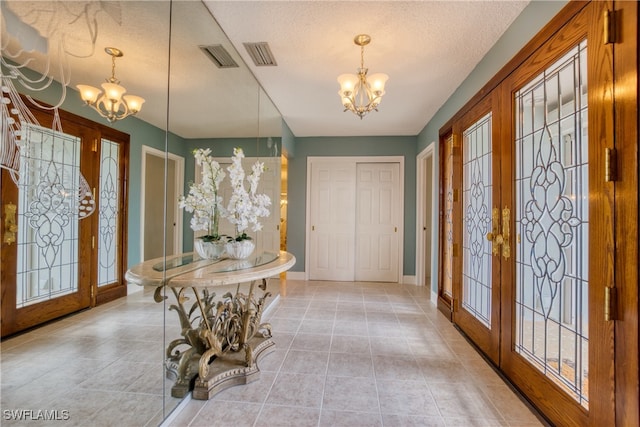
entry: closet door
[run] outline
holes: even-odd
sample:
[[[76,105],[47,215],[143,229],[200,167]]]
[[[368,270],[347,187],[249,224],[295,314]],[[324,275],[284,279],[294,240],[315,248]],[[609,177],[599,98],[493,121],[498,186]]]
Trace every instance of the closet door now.
[[[355,281],[373,281],[398,282],[398,213],[400,204],[399,195],[399,163],[358,163],[356,167],[356,218],[355,239],[356,243],[355,266]]]
[[[394,162],[394,158],[355,158],[319,158],[309,159],[308,188],[309,201],[308,246],[308,268],[310,280],[400,282],[399,266],[401,257],[402,205],[401,162]]]
[[[310,205],[309,262],[309,279],[316,280],[353,281],[355,277],[355,265],[354,261],[355,245],[356,179],[356,163],[351,160],[337,160],[312,161],[309,166],[311,170],[311,180],[309,188]]]

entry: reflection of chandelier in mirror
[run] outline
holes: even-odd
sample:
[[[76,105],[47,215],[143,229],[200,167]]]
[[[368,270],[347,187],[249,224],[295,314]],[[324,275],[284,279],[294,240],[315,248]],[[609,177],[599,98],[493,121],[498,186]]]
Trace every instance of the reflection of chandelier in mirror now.
[[[371,37],[365,34],[359,34],[354,39],[354,43],[361,47],[361,64],[357,75],[351,74],[341,74],[337,79],[340,85],[340,89],[339,94],[346,111],[351,111],[362,119],[366,114],[373,110],[378,111],[377,108],[381,101],[382,97],[385,93],[384,88],[385,84],[388,79],[388,75],[381,73],[373,74],[367,79],[368,68],[364,68],[364,46],[370,43]]]
[[[123,56],[123,52],[117,48],[111,47],[107,47],[104,51],[112,57],[112,76],[102,85],[104,95],[100,89],[86,85],[76,85],[83,101],[112,123],[140,111],[145,100],[139,96],[131,95],[124,95],[126,90],[115,77],[115,58]]]

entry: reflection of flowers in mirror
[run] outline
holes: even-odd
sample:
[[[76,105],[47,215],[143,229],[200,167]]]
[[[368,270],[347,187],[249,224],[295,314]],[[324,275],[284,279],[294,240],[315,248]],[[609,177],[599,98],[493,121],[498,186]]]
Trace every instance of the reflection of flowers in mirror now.
[[[271,204],[271,199],[265,194],[258,194],[257,190],[261,175],[265,170],[263,162],[257,161],[253,164],[251,173],[246,178],[249,184],[249,189],[247,190],[244,185],[245,177],[245,172],[242,166],[242,161],[244,154],[242,148],[234,148],[234,154],[232,158],[232,163],[227,169],[232,188],[232,194],[224,214],[228,221],[235,226],[236,235],[234,240],[238,241],[250,239],[245,232],[250,227],[255,232],[263,229],[259,219],[270,215],[269,207]]]
[[[218,233],[220,216],[226,216],[222,197],[218,194],[221,183],[226,175],[222,167],[212,158],[210,149],[198,149],[193,152],[196,162],[201,168],[201,181],[198,183],[191,183],[188,196],[180,196],[179,201],[179,207],[184,209],[188,212],[194,213],[191,219],[191,228],[195,231],[204,230],[206,235],[199,237],[205,241],[219,241],[221,237]]]

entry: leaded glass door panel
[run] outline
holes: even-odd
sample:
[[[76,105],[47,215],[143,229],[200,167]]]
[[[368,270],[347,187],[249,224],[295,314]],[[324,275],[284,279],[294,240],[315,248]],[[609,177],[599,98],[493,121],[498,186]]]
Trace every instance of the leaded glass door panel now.
[[[602,5],[597,2],[587,7],[544,48],[544,57],[535,55],[505,82],[504,92],[513,113],[510,131],[503,140],[503,152],[512,154],[512,165],[503,165],[502,199],[509,212],[511,258],[502,262],[503,307],[501,369],[558,425],[615,425],[614,386],[614,339],[612,325],[604,317],[604,287],[615,282],[608,262],[612,259],[613,225],[609,219],[613,209],[610,185],[606,183],[601,158],[612,135],[607,135],[605,126],[613,114],[609,98],[611,91],[601,73],[610,75],[612,68],[603,50],[602,35],[592,24],[602,17]]]
[[[457,158],[454,162],[453,209],[453,239],[452,252],[454,285],[453,290],[454,305],[453,320],[494,362],[498,362],[499,346],[499,309],[500,285],[499,278],[501,253],[496,252],[497,244],[487,239],[492,233],[498,235],[496,217],[500,201],[495,183],[500,181],[500,169],[495,166],[495,145],[499,140],[499,118],[493,114],[498,98],[490,95],[457,122],[453,129],[453,145]]]
[[[445,136],[440,145],[441,160],[440,165],[441,174],[440,179],[441,184],[440,201],[441,206],[439,219],[440,227],[440,252],[442,255],[439,259],[439,264],[438,300],[437,303],[438,309],[451,319],[452,315],[453,289],[453,224],[453,213],[454,204],[453,199],[454,189],[453,185],[454,173],[454,137],[451,133]]]

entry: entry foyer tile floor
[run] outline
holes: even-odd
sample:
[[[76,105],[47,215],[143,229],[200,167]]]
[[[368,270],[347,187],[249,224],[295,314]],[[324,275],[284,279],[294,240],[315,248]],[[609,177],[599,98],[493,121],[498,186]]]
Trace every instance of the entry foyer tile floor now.
[[[273,327],[276,351],[260,361],[261,378],[254,383],[225,390],[208,401],[191,401],[165,424],[175,426],[535,426],[544,425],[432,304],[427,289],[409,285],[368,283],[310,282],[288,280],[285,294],[267,315]],[[162,382],[163,325],[165,313],[153,300],[151,292],[138,292],[127,297],[4,341],[0,345],[1,425],[157,426],[177,403],[177,399],[163,397],[163,391],[171,386]],[[5,411],[22,409],[69,410],[70,420],[19,422],[7,420]],[[175,312],[167,312],[168,340],[178,333]]]
[[[208,401],[191,401],[167,424],[173,426],[395,426],[539,426],[544,425],[430,301],[427,289],[409,285],[369,283],[289,281],[278,304],[269,315],[277,350],[260,361],[261,377],[259,381],[225,390]]]

